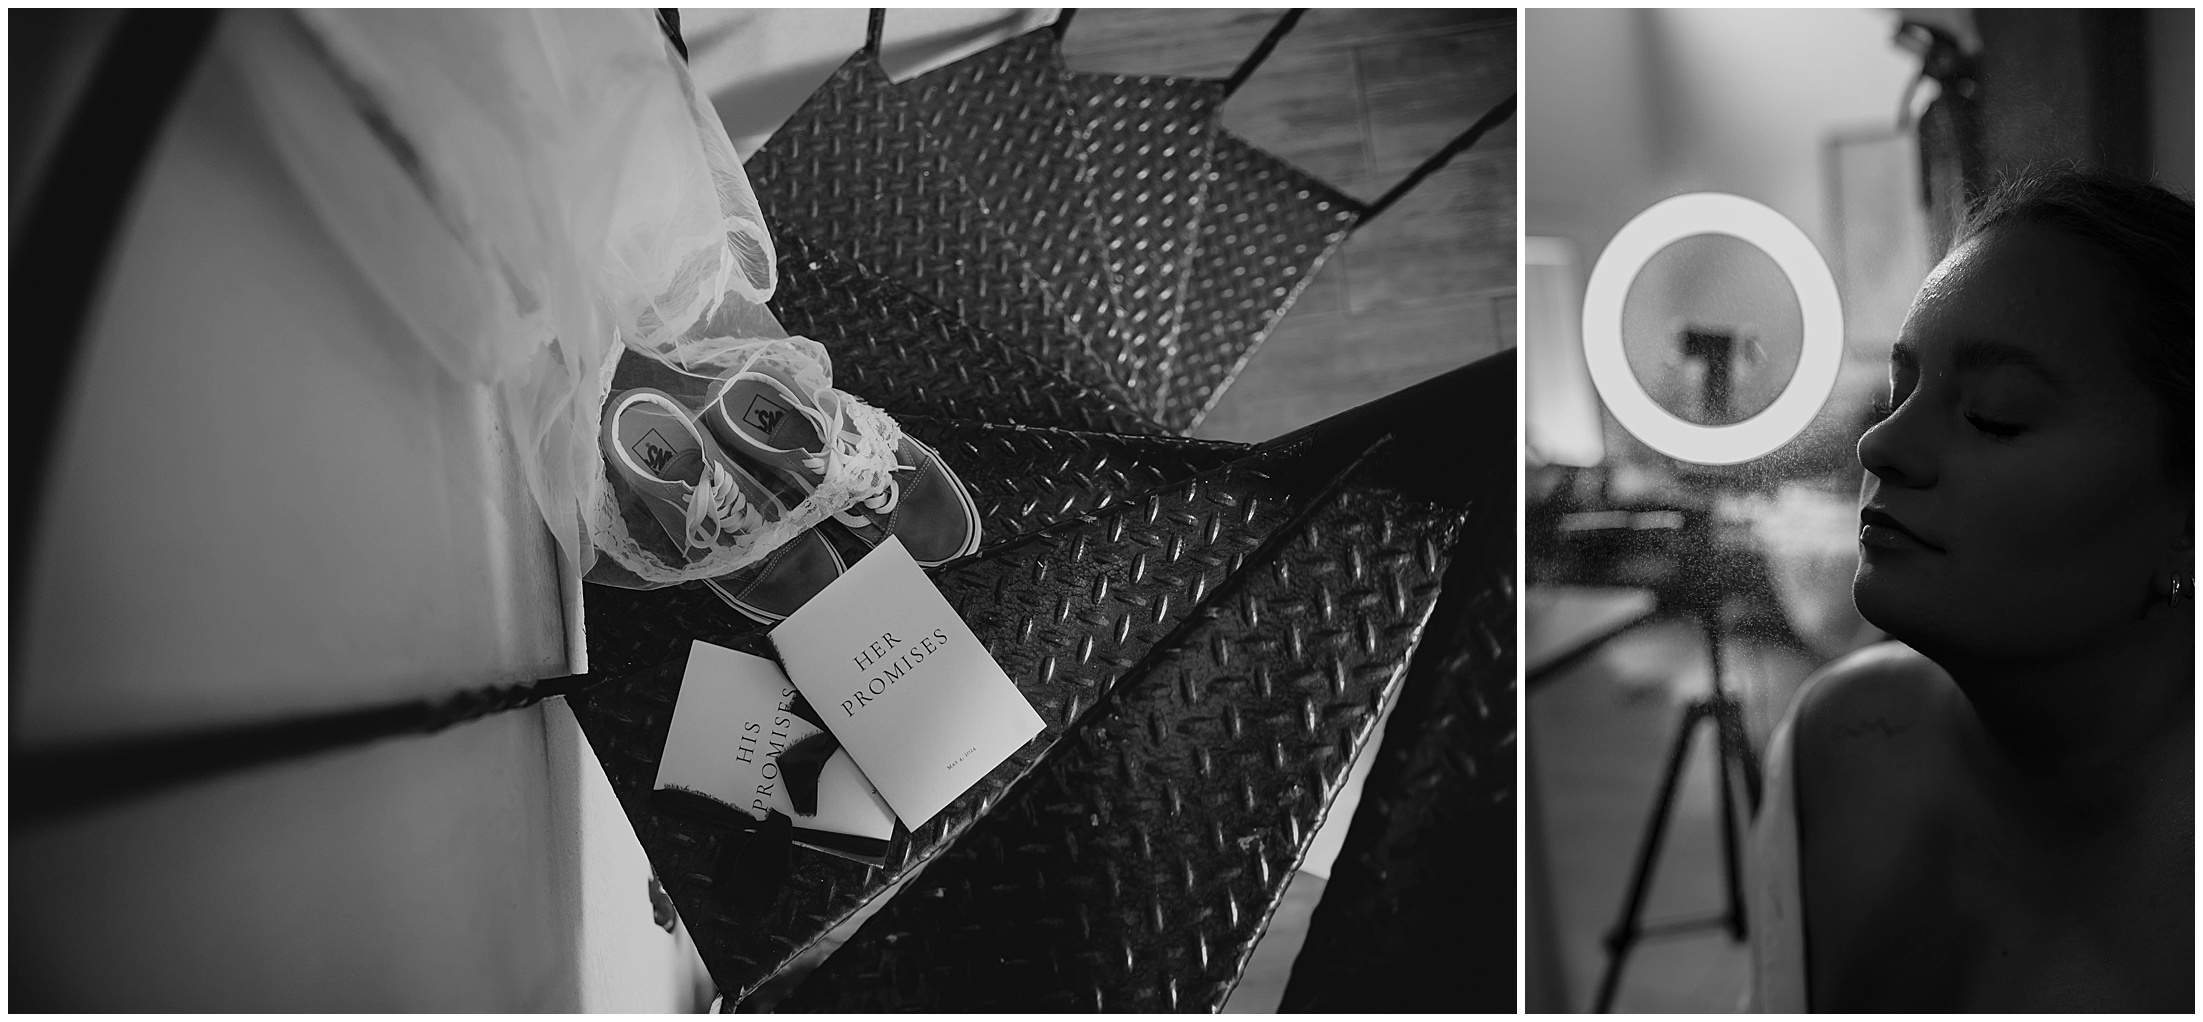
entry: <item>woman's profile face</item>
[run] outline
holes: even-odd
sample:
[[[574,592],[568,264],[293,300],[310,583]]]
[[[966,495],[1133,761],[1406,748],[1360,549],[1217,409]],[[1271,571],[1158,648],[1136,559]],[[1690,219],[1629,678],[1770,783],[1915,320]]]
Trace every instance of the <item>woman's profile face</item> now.
[[[2047,228],[2007,223],[1965,243],[1936,268],[1915,300],[1890,360],[1890,416],[1862,437],[1861,560],[1853,597],[1867,620],[1932,657],[2040,659],[2105,641],[2119,626],[2138,619],[2159,596],[2157,581],[2189,533],[2189,506],[2164,469],[2159,403],[2130,369],[2123,353],[2127,289],[2110,254],[2091,243]]]

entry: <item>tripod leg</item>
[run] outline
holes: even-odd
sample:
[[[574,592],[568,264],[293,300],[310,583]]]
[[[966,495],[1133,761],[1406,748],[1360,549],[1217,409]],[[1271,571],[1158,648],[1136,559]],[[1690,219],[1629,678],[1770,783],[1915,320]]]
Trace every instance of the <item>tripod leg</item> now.
[[[1716,730],[1717,766],[1723,866],[1727,905],[1724,921],[1733,941],[1744,941],[1748,926],[1740,876],[1741,857],[1736,822],[1734,784],[1730,771],[1732,763],[1743,771],[1749,816],[1755,817],[1762,793],[1758,765],[1743,725],[1741,700],[1727,692],[1724,685],[1721,634],[1717,616],[1708,616],[1703,622],[1712,674],[1712,692],[1708,699]]]
[[[1734,797],[1730,772],[1732,755],[1741,760],[1749,755],[1747,751],[1734,748],[1727,729],[1717,723],[1717,770],[1719,785],[1718,811],[1720,816],[1723,866],[1727,901],[1726,924],[1732,940],[1741,941],[1746,937],[1747,920],[1741,888],[1740,855]],[[1733,704],[1733,700],[1717,696],[1722,702]]]
[[[1743,725],[1741,700],[1727,692],[1724,683],[1721,634],[1716,617],[1707,617],[1703,624],[1711,670],[1713,714],[1720,736],[1722,761],[1725,765],[1732,755],[1743,772],[1749,816],[1756,816],[1761,797],[1761,774]],[[1728,798],[1728,788],[1723,788],[1724,799]]]
[[[1642,910],[1681,777],[1681,773],[1696,725],[1713,710],[1708,702],[1702,700],[1693,702],[1687,707],[1673,743],[1654,807],[1638,852],[1621,916],[1605,939],[1609,957],[1592,1010],[1602,1013],[1610,1011],[1626,958],[1638,936]]]
[[[1734,757],[1743,774],[1747,800],[1748,815],[1755,818],[1762,798],[1762,777],[1759,764],[1743,725],[1741,701],[1728,698],[1723,723],[1724,731],[1728,736],[1729,751]]]

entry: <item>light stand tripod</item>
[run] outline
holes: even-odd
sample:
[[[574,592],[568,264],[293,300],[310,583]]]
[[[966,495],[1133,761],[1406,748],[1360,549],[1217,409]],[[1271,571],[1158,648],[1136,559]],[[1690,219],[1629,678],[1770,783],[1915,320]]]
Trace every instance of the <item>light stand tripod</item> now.
[[[1761,794],[1761,773],[1743,726],[1741,701],[1725,689],[1722,664],[1722,594],[1729,590],[1716,580],[1709,522],[1700,517],[1686,533],[1684,564],[1700,568],[1680,591],[1688,595],[1680,601],[1703,627],[1711,672],[1709,693],[1688,703],[1671,746],[1665,770],[1639,850],[1620,917],[1604,939],[1609,957],[1592,1010],[1610,1011],[1628,954],[1640,940],[1717,926],[1726,927],[1732,940],[1742,941],[1746,934],[1734,792],[1730,772],[1731,763],[1741,768],[1749,813],[1756,813]],[[1644,903],[1669,823],[1686,758],[1700,721],[1714,723],[1726,906],[1720,914],[1647,925],[1642,921]]]

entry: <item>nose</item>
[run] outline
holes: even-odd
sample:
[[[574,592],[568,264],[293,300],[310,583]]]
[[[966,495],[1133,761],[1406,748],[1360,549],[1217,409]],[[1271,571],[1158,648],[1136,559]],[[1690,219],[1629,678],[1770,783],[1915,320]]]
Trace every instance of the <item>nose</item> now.
[[[1857,451],[1862,466],[1885,484],[1910,488],[1925,488],[1933,485],[1937,478],[1936,461],[1931,438],[1925,435],[1924,416],[1901,405],[1890,417],[1866,431],[1858,442]]]

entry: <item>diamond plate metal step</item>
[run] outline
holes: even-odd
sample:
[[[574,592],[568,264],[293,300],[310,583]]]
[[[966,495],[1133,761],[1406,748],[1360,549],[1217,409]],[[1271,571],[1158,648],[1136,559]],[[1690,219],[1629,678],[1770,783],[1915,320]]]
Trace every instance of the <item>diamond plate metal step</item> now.
[[[1180,431],[1186,426],[1169,418],[1169,395],[1180,345],[1188,289],[1210,187],[1210,137],[1224,95],[1220,83],[1156,77],[1079,74],[1067,78],[1066,87],[1083,107],[1081,114],[1098,188],[1097,202],[1105,223],[1111,268],[1119,284],[1127,320],[1124,342],[1113,354],[1118,373],[1139,395],[1153,395],[1142,410]]]
[[[679,588],[649,593],[592,590],[590,627],[607,663],[666,659],[571,702],[660,877],[723,992],[738,1001],[848,915],[938,853],[987,812],[1032,764],[1163,640],[1195,617],[1214,593],[1256,556],[1309,498],[1308,481],[1291,475],[1288,454],[1255,454],[1017,537],[934,573],[937,584],[1046,722],[1046,732],[914,834],[898,830],[885,868],[873,868],[799,849],[788,890],[767,915],[748,915],[735,907],[730,892],[716,890],[709,872],[721,838],[697,825],[653,809],[647,801],[677,691],[686,640],[700,638],[765,655],[756,627],[726,610],[708,608],[709,595]],[[1059,464],[1076,440],[1056,433],[1048,441]],[[1068,466],[1081,472],[1099,451],[1072,453]]]
[[[1514,357],[1508,352],[1258,447],[911,417],[906,427],[960,461],[998,538],[974,557],[935,572],[936,581],[1046,722],[1047,732],[915,835],[898,832],[883,870],[800,850],[789,892],[764,916],[742,913],[709,876],[721,838],[646,803],[690,637],[769,655],[754,627],[696,591],[591,591],[592,657],[645,668],[572,701],[652,861],[724,992],[738,1003],[839,923],[977,827],[994,834],[989,811],[1025,789],[1019,780],[1067,735],[1077,748],[1139,721],[1178,720],[1163,709],[1175,698],[1217,718],[1150,732],[1143,749],[1159,763],[1209,762],[1201,776],[1214,777],[1218,719],[1232,741],[1270,740],[1275,777],[1243,761],[1233,776],[1301,788],[1288,799],[1263,786],[1255,805],[1285,812],[1220,846],[1227,856],[1261,843],[1279,857],[1260,859],[1252,886],[1215,859],[1239,917],[1163,954],[1145,971],[1079,973],[1104,1004],[1221,1003],[1375,713],[1415,644],[1399,627],[1422,618],[1437,593],[1414,578],[1438,579],[1459,512],[1485,501],[1514,499],[1506,446],[1466,443],[1510,425]],[[1120,756],[1106,785],[1104,764],[1046,776],[1094,781],[1048,805],[1122,806],[1129,819],[1156,810],[1155,791],[1185,814],[1187,785],[1173,802]],[[1320,748],[1277,763],[1291,719],[1340,722]],[[1048,899],[1047,878],[1072,872],[1001,873],[1003,906]],[[1318,707],[1305,692],[1295,719],[1277,696],[1319,674],[1336,698]],[[978,986],[913,987],[907,976],[891,989],[960,1002]],[[1125,876],[1124,843],[1079,846]],[[1357,655],[1309,675],[1310,648]],[[1147,856],[1168,827],[1156,818],[1140,851]],[[1322,569],[1297,544],[1344,558]],[[1258,634],[1282,622],[1291,628],[1270,639],[1217,638]],[[882,913],[921,911],[903,894]],[[1219,904],[1203,901],[1188,911],[1205,920]],[[1358,536],[1333,551],[1320,537]]]
[[[897,86],[862,52],[846,63],[747,166],[776,236],[846,260],[867,275],[904,285],[960,318],[1010,338],[1073,379],[1136,410],[1171,432],[1191,432],[1357,221],[1363,206],[1220,128],[1223,83],[1196,79],[1083,74],[1064,70],[1056,34],[1041,29]]]
[[[1016,238],[1034,271],[1057,292],[1074,327],[1084,333],[1090,354],[1104,362],[1123,345],[1124,307],[1108,259],[1085,132],[1063,87],[1061,62],[1056,56],[1057,32],[1043,27],[898,85],[917,114],[917,123],[957,161],[967,183],[987,199],[993,220]]]
[[[1016,424],[1124,433],[1164,432],[1122,396],[1082,381],[1094,375],[1067,353],[1049,357],[1034,346],[1016,342],[971,323],[899,284],[868,275],[854,265],[796,237],[781,242],[780,287],[770,305],[785,328],[823,343],[834,357],[835,385],[897,415],[917,414]]]
[[[1366,469],[1356,471],[1264,561],[1233,577],[1174,648],[1119,684],[1102,707],[948,851],[780,1005],[785,1011],[979,1010],[1071,1011],[1218,1010],[1226,998],[1422,633],[1463,512],[1406,497]]]
[[[902,416],[899,421],[910,434],[934,447],[971,490],[982,519],[982,554],[1062,522],[1103,511],[1171,485],[1220,470],[1254,453],[1244,445],[1191,439],[1038,428],[924,416]],[[685,657],[687,642],[693,638],[736,647],[754,640],[758,627],[699,586],[642,591],[590,585],[585,602],[593,666],[598,674],[616,676]]]
[[[1473,518],[1459,540],[1431,628],[1433,636],[1417,651],[1345,840],[1280,1003],[1280,1011],[1510,1011],[1514,1010],[1516,721],[1514,529],[1512,502],[1492,501]]]
[[[951,149],[926,131],[909,95],[888,80],[873,58],[861,52],[842,65],[745,166],[773,236],[784,243],[797,239],[844,259],[871,277],[894,281],[922,295],[959,319],[1020,341],[1045,360],[1065,367],[1078,379],[1130,405],[1127,393],[1094,366],[1087,338],[1050,279],[1035,271],[1017,237],[1006,232],[984,197],[969,186]]]
[[[1212,164],[1206,210],[1191,261],[1181,337],[1164,391],[1167,403],[1156,415],[1163,426],[1189,432],[1197,427],[1328,258],[1343,244],[1360,217],[1361,204],[1218,127],[1211,136]]]

